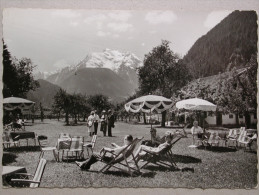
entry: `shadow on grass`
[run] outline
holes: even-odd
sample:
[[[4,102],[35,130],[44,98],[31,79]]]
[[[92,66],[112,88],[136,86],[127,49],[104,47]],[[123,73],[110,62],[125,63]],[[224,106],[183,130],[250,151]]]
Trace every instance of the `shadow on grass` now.
[[[181,155],[175,154],[173,154],[173,160],[177,163],[186,163],[184,164],[193,163],[200,163],[202,162],[201,159],[190,156]]]
[[[16,162],[17,155],[16,155],[12,153],[7,152],[3,152],[2,165],[4,166],[13,162]]]
[[[205,146],[200,146],[196,148],[199,149],[203,149],[209,151],[222,153],[225,152],[235,152],[238,150],[235,148],[226,147],[214,146],[207,146],[205,149]]]
[[[40,150],[40,146],[20,146],[18,147],[13,147],[5,149],[5,151],[17,153],[22,152],[39,152]]]

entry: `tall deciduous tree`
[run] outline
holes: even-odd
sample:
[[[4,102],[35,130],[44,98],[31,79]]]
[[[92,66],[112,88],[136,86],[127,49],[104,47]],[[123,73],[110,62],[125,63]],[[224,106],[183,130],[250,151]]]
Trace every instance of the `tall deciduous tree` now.
[[[175,91],[179,89],[187,83],[187,81],[191,79],[188,70],[183,62],[179,59],[178,55],[171,50],[169,45],[169,41],[163,40],[162,41],[161,45],[153,48],[151,52],[145,55],[144,62],[144,66],[139,68],[139,84],[140,84],[139,88],[142,95],[146,95],[150,93],[154,93],[158,95],[162,95],[169,98],[173,95]],[[166,113],[164,112],[162,115],[162,126],[165,126],[165,117]]]
[[[89,105],[99,113],[103,110],[106,110],[111,108],[111,104],[108,100],[108,97],[104,95],[100,94],[95,94],[97,95],[93,95],[89,96],[87,102],[88,100]]]
[[[39,87],[39,82],[35,81],[32,75],[33,68],[35,67],[32,62],[29,58],[23,58],[19,60],[15,58],[12,58],[12,57],[5,43],[3,43],[3,96],[6,97],[15,96],[22,97],[26,97],[26,95],[29,90],[33,90]]]

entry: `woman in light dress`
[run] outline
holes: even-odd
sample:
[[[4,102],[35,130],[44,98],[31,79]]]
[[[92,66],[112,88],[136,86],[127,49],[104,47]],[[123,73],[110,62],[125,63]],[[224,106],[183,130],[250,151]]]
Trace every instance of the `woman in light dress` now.
[[[89,136],[92,136],[94,133],[94,123],[95,117],[94,116],[94,112],[93,110],[90,114],[90,115],[87,120],[87,124]]]

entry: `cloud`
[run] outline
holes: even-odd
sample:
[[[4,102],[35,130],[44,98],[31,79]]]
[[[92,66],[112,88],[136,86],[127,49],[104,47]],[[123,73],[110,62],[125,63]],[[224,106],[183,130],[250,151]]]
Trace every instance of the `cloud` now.
[[[148,32],[151,34],[156,34],[158,32],[156,30],[152,30]]]
[[[223,19],[228,15],[232,12],[231,11],[223,10],[221,11],[214,11],[209,14],[206,19],[204,23],[204,26],[208,28],[212,28],[216,25]]]
[[[81,14],[75,11],[67,9],[63,9],[65,10],[56,10],[52,12],[52,16],[56,17],[65,18],[77,18],[81,16]]]
[[[126,11],[117,11],[115,12],[110,13],[107,15],[111,18],[110,19],[117,21],[123,22],[127,22],[132,15],[132,14]]]
[[[176,20],[177,20],[177,16],[171,11],[150,11],[152,12],[148,12],[145,17],[145,20],[149,23],[154,25],[162,23],[170,24]]]
[[[102,22],[106,19],[106,16],[103,14],[97,14],[95,15],[94,15],[87,17],[84,19],[84,23],[91,24],[91,23]]]
[[[97,34],[97,36],[101,37],[105,37],[111,35],[111,33],[109,32],[98,31]]]
[[[143,43],[140,45],[144,47],[145,45],[145,43]]]
[[[79,25],[79,23],[74,21],[70,22],[70,25],[74,26],[74,27]]]
[[[110,22],[112,23],[108,23],[107,26],[109,28],[112,30],[120,33],[121,32],[132,31],[133,29],[133,25],[128,23],[124,23]]]

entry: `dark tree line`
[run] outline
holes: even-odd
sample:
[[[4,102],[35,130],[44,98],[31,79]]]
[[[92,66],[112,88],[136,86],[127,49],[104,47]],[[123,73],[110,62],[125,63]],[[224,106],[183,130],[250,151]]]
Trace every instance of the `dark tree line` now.
[[[32,72],[35,67],[32,62],[29,58],[25,58],[19,59],[12,57],[5,43],[3,41],[3,96],[4,98],[12,96],[21,97],[26,97],[27,92],[31,90],[35,90],[38,86],[39,88],[39,82],[35,81],[33,77]]]
[[[52,107],[53,113],[57,115],[58,119],[63,112],[65,115],[65,121],[68,126],[69,124],[69,119],[71,115],[73,119],[75,124],[77,123],[80,118],[84,118],[83,119],[84,122],[86,118],[89,115],[92,110],[96,110],[98,114],[99,113],[103,110],[107,110],[106,111],[112,107],[111,103],[108,101],[108,97],[105,96],[101,94],[94,95],[90,96],[86,96],[79,94],[68,94],[65,90],[61,89],[60,89],[54,97],[54,103]]]

